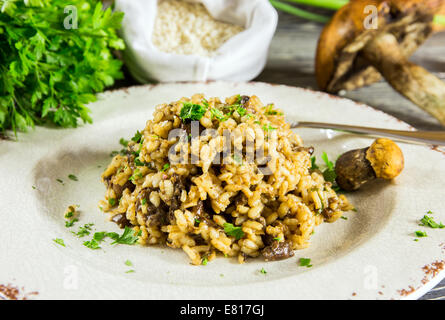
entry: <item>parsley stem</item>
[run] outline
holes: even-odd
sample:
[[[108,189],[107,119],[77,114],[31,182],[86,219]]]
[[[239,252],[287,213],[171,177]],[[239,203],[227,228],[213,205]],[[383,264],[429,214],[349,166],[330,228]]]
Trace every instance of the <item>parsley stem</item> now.
[[[296,16],[302,18],[317,22],[324,23],[328,22],[331,18],[321,15],[320,15],[306,11],[278,1],[274,0],[270,0],[270,3],[277,9],[282,11]]]
[[[299,4],[311,6],[323,8],[325,9],[338,10],[349,2],[349,0],[285,0],[283,1],[290,2],[291,2]]]

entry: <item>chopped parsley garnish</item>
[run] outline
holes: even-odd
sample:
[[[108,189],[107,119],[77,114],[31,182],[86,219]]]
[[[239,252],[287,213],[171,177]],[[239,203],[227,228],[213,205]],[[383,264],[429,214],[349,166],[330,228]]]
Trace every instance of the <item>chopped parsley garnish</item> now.
[[[300,258],[299,261],[299,265],[301,266],[305,266],[309,268],[313,266],[310,264],[311,260],[312,259],[306,258]]]
[[[163,172],[167,171],[170,167],[170,165],[171,164],[168,163],[164,164],[164,165],[161,171]]]
[[[77,219],[72,219],[74,220],[66,221],[65,223],[65,227],[68,228],[72,227],[75,223],[76,222],[80,221]]]
[[[128,273],[135,273],[135,270],[129,270],[124,273],[130,274]]]
[[[241,239],[245,235],[241,227],[235,227],[233,224],[229,223],[224,223],[223,228],[224,226],[224,230],[227,235],[235,237],[236,241],[237,240]]]
[[[144,205],[148,204],[147,203],[147,199],[145,198],[143,199],[142,200],[141,204]]]
[[[283,115],[283,113],[278,111],[274,109],[274,104],[270,104],[265,107],[265,114],[268,115]]]
[[[86,236],[90,234],[91,228],[94,225],[91,223],[87,224],[83,225],[85,226],[80,227],[77,233],[73,232],[72,233],[76,235],[76,236],[80,238]]]
[[[325,163],[327,167],[327,169],[323,171],[323,176],[325,180],[333,183],[334,181],[335,183],[336,175],[334,165],[334,163],[328,159],[327,153],[323,151],[322,158]]]
[[[67,176],[69,177],[68,178],[73,181],[78,181],[78,179],[75,175],[71,174]]]
[[[94,239],[91,240],[83,242],[83,245],[93,250],[96,250],[101,248],[98,241]]]
[[[65,215],[64,217],[67,219],[72,218],[74,214],[74,212],[72,211],[68,211]]]
[[[180,117],[183,121],[187,120],[198,121],[201,119],[207,110],[207,108],[201,105],[188,102],[184,102],[182,107],[180,111]]]
[[[311,170],[314,170],[319,169],[318,165],[316,165],[316,157],[314,156],[312,157],[311,158]]]
[[[119,142],[122,146],[127,147],[129,142],[130,141],[128,141],[123,138],[122,137],[119,141]]]
[[[221,122],[225,121],[229,118],[220,110],[215,108],[214,108],[210,109],[210,110],[212,117],[212,119],[215,118]]]
[[[62,180],[58,178],[58,179],[55,180],[63,185],[64,184],[63,180]]]
[[[341,216],[341,219],[346,220],[348,220],[348,218],[344,216]]]
[[[260,271],[260,273],[265,274],[267,274],[267,272],[263,267]]]
[[[244,107],[239,106],[239,107],[236,108],[237,113],[241,116],[242,116],[246,115],[247,111]]]
[[[415,231],[415,235],[418,237],[427,237],[427,236],[426,232],[420,231]]]
[[[95,234],[94,232],[93,238],[95,241],[100,242],[107,236],[107,232],[96,232]]]
[[[274,130],[276,130],[276,128],[271,126],[269,123],[267,126],[265,125],[262,127],[264,131],[268,132]]]
[[[136,166],[145,166],[150,167],[151,165],[150,163],[146,163],[141,161],[138,156],[137,158],[135,158],[134,162]]]
[[[143,176],[139,169],[135,169],[134,173],[133,174],[133,175],[128,179],[134,183],[134,181],[142,178]]]
[[[133,264],[130,260],[126,260],[125,263],[125,265],[129,266],[133,266]]]
[[[116,205],[116,199],[114,198],[110,198],[108,201],[109,205],[113,207],[114,206]]]
[[[208,261],[208,257],[206,256],[204,256],[201,263],[203,265],[207,265]]]
[[[429,216],[425,215],[424,216],[420,221],[421,222],[420,226],[428,226],[432,228],[441,228],[439,229],[445,228],[445,224],[444,226],[441,222],[439,223],[435,222],[433,218]]]
[[[127,226],[126,226],[124,231],[122,235],[121,236],[117,235],[117,238],[115,233],[109,233],[106,235],[110,237],[115,241],[111,244],[124,244],[131,245],[135,244],[138,240],[138,239],[142,232],[139,229],[139,232],[134,231],[133,229]]]
[[[65,244],[63,239],[57,238],[52,240],[54,241],[54,242],[59,245],[65,247]]]
[[[143,136],[141,132],[137,131],[133,137],[132,136],[131,140],[136,143],[140,143],[140,140],[141,142]]]
[[[199,225],[201,221],[197,218],[194,219],[195,225],[195,226]]]
[[[281,237],[277,237],[272,240],[280,242],[282,240]]]

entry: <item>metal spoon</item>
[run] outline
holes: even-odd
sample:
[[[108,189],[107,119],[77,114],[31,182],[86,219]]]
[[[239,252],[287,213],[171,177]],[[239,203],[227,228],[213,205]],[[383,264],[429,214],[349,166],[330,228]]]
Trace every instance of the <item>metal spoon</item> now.
[[[445,146],[445,131],[410,131],[396,130],[377,128],[366,127],[337,124],[310,122],[301,122],[294,121],[290,122],[291,128],[298,128],[303,127],[310,128],[331,129],[345,131],[355,133],[359,133],[373,135],[378,135],[392,138],[421,143]]]

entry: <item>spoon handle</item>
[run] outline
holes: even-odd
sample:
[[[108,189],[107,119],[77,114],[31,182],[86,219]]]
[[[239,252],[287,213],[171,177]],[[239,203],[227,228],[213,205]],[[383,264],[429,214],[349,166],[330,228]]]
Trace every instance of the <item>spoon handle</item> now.
[[[378,135],[415,142],[422,143],[445,146],[445,131],[407,131],[387,129],[366,127],[347,125],[339,124],[335,124],[312,122],[296,122],[291,124],[291,128],[304,127],[310,128],[331,129],[344,131],[356,133],[360,133],[372,135]]]

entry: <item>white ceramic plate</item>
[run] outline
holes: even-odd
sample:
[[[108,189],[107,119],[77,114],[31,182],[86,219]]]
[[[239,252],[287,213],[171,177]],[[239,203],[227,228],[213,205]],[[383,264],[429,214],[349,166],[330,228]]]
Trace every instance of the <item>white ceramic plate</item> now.
[[[19,135],[19,142],[0,140],[0,217],[0,284],[17,287],[22,294],[37,292],[32,298],[114,299],[118,298],[211,299],[381,299],[418,298],[444,277],[445,230],[419,227],[419,220],[430,209],[435,220],[445,222],[444,199],[445,156],[429,147],[399,143],[405,155],[406,166],[401,176],[391,183],[378,182],[348,196],[359,210],[347,214],[348,219],[322,225],[316,229],[310,248],[296,252],[293,258],[277,262],[265,262],[261,259],[253,259],[242,265],[231,259],[218,258],[205,266],[191,266],[184,252],[165,247],[115,246],[104,244],[102,250],[91,250],[82,245],[87,238],[78,239],[71,232],[86,223],[94,223],[94,231],[121,231],[97,209],[97,202],[103,198],[105,189],[100,180],[100,175],[110,160],[110,151],[120,149],[118,142],[121,137],[129,138],[150,119],[155,105],[203,92],[208,96],[226,97],[236,94],[258,95],[264,103],[273,102],[285,111],[289,118],[411,130],[408,125],[388,115],[352,101],[298,88],[257,83],[215,83],[173,84],[137,87],[101,94],[99,101],[90,106],[93,112],[94,124],[71,130],[38,127],[34,132]],[[298,131],[308,146],[315,146],[317,158],[325,150],[333,158],[347,150],[369,146],[373,138],[324,130],[303,129]],[[67,205],[80,204],[81,221],[69,230],[64,224],[63,214]],[[312,268],[301,267],[296,263],[300,257],[311,258]],[[427,231],[428,237],[414,241],[415,230]],[[52,241],[56,238],[64,239],[66,247],[61,247]],[[79,181],[68,180],[69,173],[76,175]],[[125,266],[125,260],[130,260],[135,267]],[[268,274],[259,273],[263,267]],[[135,273],[125,273],[132,268]]]

